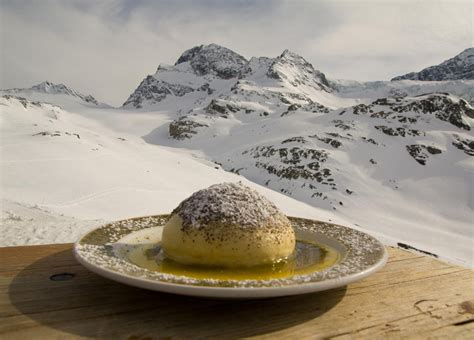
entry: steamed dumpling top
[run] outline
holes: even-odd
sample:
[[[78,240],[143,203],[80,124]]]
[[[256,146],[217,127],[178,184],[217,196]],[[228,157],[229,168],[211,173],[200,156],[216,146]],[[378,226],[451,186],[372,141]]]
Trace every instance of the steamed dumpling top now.
[[[253,189],[240,183],[224,183],[213,185],[205,189],[199,190],[186,199],[174,210],[172,214],[178,214],[182,219],[182,223],[183,229],[192,228],[202,228],[212,222],[218,222],[225,224],[239,225],[243,228],[259,228],[268,218],[281,212],[275,205],[262,195]]]
[[[171,259],[181,263],[203,265],[234,267],[268,264],[287,258],[293,253],[295,245],[295,235],[290,221],[274,204],[256,191],[240,183],[221,183],[196,192],[182,202],[173,212],[163,231],[162,244],[165,254]]]

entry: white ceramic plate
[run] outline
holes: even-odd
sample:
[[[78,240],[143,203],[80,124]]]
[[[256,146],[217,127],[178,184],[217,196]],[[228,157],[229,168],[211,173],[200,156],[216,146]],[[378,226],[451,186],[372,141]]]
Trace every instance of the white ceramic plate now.
[[[262,298],[303,294],[341,287],[369,276],[384,266],[388,256],[384,246],[377,240],[368,234],[349,228],[329,223],[312,220],[290,217],[298,240],[309,242],[316,242],[339,253],[339,260],[329,267],[300,275],[261,280],[248,280],[198,279],[181,275],[176,275],[149,269],[135,264],[127,255],[134,247],[146,245],[158,244],[161,239],[161,231],[169,216],[159,215],[125,220],[105,225],[86,234],[77,241],[74,247],[75,256],[80,263],[90,270],[102,276],[122,283],[147,289],[176,294],[216,298]]]

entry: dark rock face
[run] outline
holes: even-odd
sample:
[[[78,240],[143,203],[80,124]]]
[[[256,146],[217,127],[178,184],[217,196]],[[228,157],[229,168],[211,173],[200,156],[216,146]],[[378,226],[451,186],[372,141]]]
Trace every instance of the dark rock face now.
[[[157,103],[163,100],[169,95],[182,96],[190,92],[194,91],[194,89],[190,87],[178,84],[174,84],[163,81],[157,79],[153,76],[149,75],[143,80],[137,88],[127,100],[123,105],[125,106],[130,105],[136,108],[141,108],[143,101],[147,100],[151,103]]]
[[[176,65],[186,62],[190,62],[190,64],[195,73],[199,75],[213,74],[223,79],[229,79],[239,76],[247,64],[247,60],[242,56],[224,47],[214,44],[213,44],[194,47],[186,51],[180,56],[175,64]]]
[[[428,114],[434,114],[436,118],[446,122],[448,122],[455,126],[466,130],[470,130],[470,126],[463,121],[462,116],[465,115],[470,117],[474,117],[474,110],[465,100],[461,99],[458,101],[454,101],[448,96],[450,94],[436,93],[426,96],[419,96],[414,98],[419,98],[421,99],[411,103],[399,105],[394,107],[394,110],[398,112],[405,112],[408,110]]]
[[[410,80],[436,81],[445,80],[470,79],[474,79],[474,48],[469,48],[458,55],[438,65],[429,67],[424,69],[419,72],[413,72],[393,78],[392,81],[403,80],[407,79]]]
[[[77,138],[77,139],[81,139],[79,134],[65,131],[44,131],[31,135],[34,136],[48,136],[52,137],[69,136],[73,136]]]
[[[169,128],[169,136],[174,139],[178,140],[182,140],[192,138],[193,135],[197,134],[196,129],[202,127],[208,127],[208,125],[196,122],[191,120],[186,117],[174,121],[170,123]]]
[[[210,95],[215,92],[214,91],[211,87],[210,89],[210,85],[209,83],[205,83],[205,84],[198,88],[198,91],[203,91],[207,92],[208,95]]]
[[[453,146],[454,146],[465,153],[470,156],[474,156],[474,140],[468,139],[469,138],[464,138],[456,134],[452,136],[456,139],[452,142]]]
[[[370,138],[363,136],[362,135],[361,139],[366,142],[369,143],[373,144],[374,145],[378,145],[380,144],[373,139],[374,138]]]
[[[442,153],[442,151],[436,147],[416,144],[412,144],[414,145],[407,145],[406,147],[407,151],[419,164],[424,165],[425,165],[429,157],[429,154],[434,155]]]
[[[314,138],[318,140],[335,148],[339,148],[342,144],[340,141],[334,138],[328,137],[321,137],[316,134],[308,137],[313,138]]]
[[[385,134],[391,136],[398,136],[402,137],[409,136],[417,136],[424,135],[424,132],[414,129],[409,129],[402,127],[398,127],[394,128],[385,126],[374,126],[376,129],[381,131]]]
[[[283,112],[280,116],[285,116],[289,114],[298,110],[317,113],[327,113],[331,110],[330,109],[323,105],[307,99],[303,97],[303,99],[308,101],[308,104],[300,105],[302,104],[292,104],[288,106],[287,111]],[[289,103],[289,101],[286,102]],[[297,98],[300,99],[302,98]]]
[[[281,144],[286,144],[290,143],[299,144],[305,144],[309,143],[307,138],[311,139],[315,139],[336,149],[342,146],[343,145],[341,141],[338,140],[340,139],[344,139],[348,140],[351,138],[335,133],[330,133],[326,132],[325,134],[329,136],[330,137],[320,136],[316,134],[307,136],[306,138],[301,136],[297,136],[286,139],[281,142]]]
[[[82,98],[82,99],[87,102],[90,103],[94,103],[92,104],[98,105],[98,101],[92,96],[91,95],[87,95]]]
[[[270,174],[284,179],[291,180],[304,179],[335,187],[334,179],[330,178],[331,174],[331,170],[322,166],[328,160],[328,153],[324,150],[315,149],[301,146],[286,147],[264,146],[258,146],[242,153],[244,154],[248,153],[252,158],[257,159],[255,167],[264,169]],[[289,143],[286,139],[285,143]]]
[[[380,98],[368,105],[360,104],[352,107],[352,113],[356,115],[368,115],[372,118],[383,118],[397,121],[406,124],[414,124],[425,115],[433,115],[438,119],[449,123],[459,128],[466,130],[470,130],[470,126],[463,120],[463,116],[474,117],[474,109],[463,99],[456,99],[452,97],[447,93],[435,93],[427,95],[422,95],[415,97],[410,97]],[[381,126],[375,127],[389,135],[403,135],[392,131],[395,129]],[[345,114],[346,110],[339,114]]]
[[[225,101],[213,99],[205,109],[205,112],[212,115],[218,115],[224,118],[228,118],[230,113],[232,112],[234,113],[240,111],[241,109],[240,107],[234,104],[225,102]]]
[[[338,119],[334,120],[331,122],[335,125],[334,126],[344,131],[350,130],[354,129],[355,125],[355,123],[353,122],[349,122]]]
[[[188,50],[187,50],[180,56],[175,64],[175,65],[192,60],[203,48],[203,45],[199,46],[196,46]]]
[[[303,143],[303,144],[307,143],[307,140],[303,137],[298,136],[296,137],[292,137],[282,141],[281,144],[294,143]]]

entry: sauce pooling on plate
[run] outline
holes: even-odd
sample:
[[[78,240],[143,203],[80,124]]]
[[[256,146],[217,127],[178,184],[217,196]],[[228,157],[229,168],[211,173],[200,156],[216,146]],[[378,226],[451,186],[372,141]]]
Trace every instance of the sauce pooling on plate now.
[[[144,244],[140,244],[128,249],[127,256],[129,261],[140,267],[159,272],[164,273],[200,279],[241,280],[261,280],[285,278],[297,275],[302,275],[326,269],[336,264],[339,260],[339,253],[332,248],[311,242],[303,241],[297,241],[295,251],[291,257],[272,264],[248,267],[230,268],[180,264],[166,257],[163,252],[160,245]]]

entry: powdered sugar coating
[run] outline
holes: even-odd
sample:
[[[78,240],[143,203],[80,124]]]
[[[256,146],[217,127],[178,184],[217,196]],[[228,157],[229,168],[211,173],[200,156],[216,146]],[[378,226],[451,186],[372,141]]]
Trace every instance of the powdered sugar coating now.
[[[191,228],[202,228],[212,222],[216,222],[248,228],[257,228],[265,224],[268,219],[273,216],[278,215],[284,216],[280,210],[270,201],[262,195],[251,188],[240,183],[224,183],[213,185],[205,189],[196,192],[182,202],[171,214],[178,214],[182,219],[182,225],[184,230]]]

